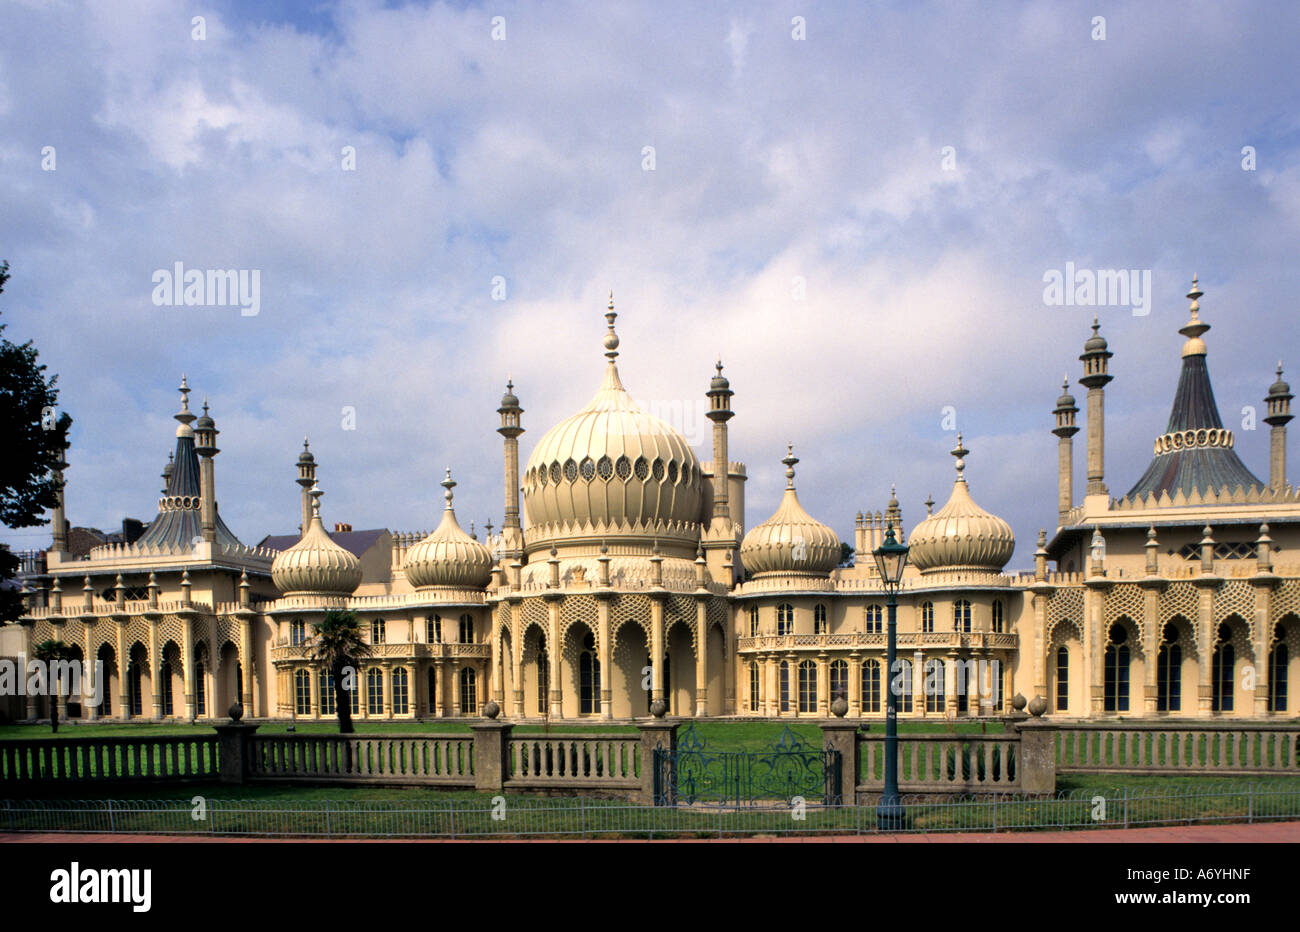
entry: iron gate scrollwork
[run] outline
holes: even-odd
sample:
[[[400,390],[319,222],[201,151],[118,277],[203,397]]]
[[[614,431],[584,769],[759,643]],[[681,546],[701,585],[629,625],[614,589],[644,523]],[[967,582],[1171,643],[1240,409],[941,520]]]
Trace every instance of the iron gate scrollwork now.
[[[749,806],[802,797],[808,800],[820,799],[824,805],[841,805],[841,753],[829,747],[820,749],[785,727],[775,744],[763,751],[713,751],[699,735],[689,722],[679,736],[676,749],[658,748],[654,751],[654,804],[664,806],[691,805],[701,803]]]

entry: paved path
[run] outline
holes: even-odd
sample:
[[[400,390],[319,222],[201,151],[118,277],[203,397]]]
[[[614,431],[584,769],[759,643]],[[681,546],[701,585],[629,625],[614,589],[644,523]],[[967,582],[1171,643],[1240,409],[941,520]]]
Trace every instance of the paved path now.
[[[752,842],[805,843],[1071,843],[1300,843],[1300,821],[1264,823],[1067,831],[1063,832],[973,833],[778,837],[768,836],[716,839],[680,839],[684,843]],[[217,837],[170,835],[82,834],[56,833],[0,833],[0,843],[48,843],[71,844],[98,843],[244,843],[264,841],[323,842],[328,840],[315,838],[269,839],[250,837]],[[332,842],[363,841],[402,843],[459,842],[446,839],[328,839]],[[531,842],[580,842],[584,839],[533,839],[517,840]],[[615,839],[619,841],[648,843],[643,839]],[[516,840],[476,839],[487,843]]]

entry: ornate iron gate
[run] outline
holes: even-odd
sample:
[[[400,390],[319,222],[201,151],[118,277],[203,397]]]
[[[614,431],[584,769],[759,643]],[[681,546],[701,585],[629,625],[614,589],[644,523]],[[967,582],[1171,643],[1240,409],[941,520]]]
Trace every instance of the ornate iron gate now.
[[[704,803],[717,805],[750,806],[790,801],[795,797],[821,801],[825,805],[841,804],[841,753],[831,748],[820,749],[802,739],[787,726],[771,748],[759,752],[710,750],[697,733],[691,722],[679,734],[676,750],[657,748],[653,753],[655,805],[670,806]]]

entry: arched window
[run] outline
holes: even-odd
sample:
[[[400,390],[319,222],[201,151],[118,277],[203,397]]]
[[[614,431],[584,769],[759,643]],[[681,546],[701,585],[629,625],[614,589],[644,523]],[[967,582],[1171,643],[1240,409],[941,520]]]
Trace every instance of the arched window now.
[[[367,711],[369,715],[383,715],[383,703],[384,687],[382,670],[377,667],[372,667],[367,672]]]
[[[966,600],[958,600],[953,604],[954,627],[954,631],[961,633],[971,633],[971,603]]]
[[[1221,712],[1234,711],[1234,682],[1235,650],[1231,641],[1231,628],[1226,622],[1221,624],[1218,629],[1216,642],[1212,655],[1212,711]]]
[[[1157,661],[1157,711],[1168,712],[1181,710],[1182,653],[1177,627],[1170,621],[1164,626]]]
[[[101,644],[98,650],[97,658],[102,664],[102,679],[100,679],[101,674],[96,673],[99,681],[99,690],[101,699],[98,711],[99,717],[107,717],[111,714],[110,689],[110,676],[114,668],[114,650],[107,644]]]
[[[929,601],[924,601],[921,606],[921,627],[923,633],[932,633],[934,629],[934,608],[933,603]]]
[[[757,605],[751,605],[749,608],[749,637],[757,637],[759,633],[759,610]]]
[[[847,662],[843,660],[835,660],[829,664],[829,696],[832,701],[838,698],[848,699],[848,682],[849,670]]]
[[[544,638],[540,638],[537,659],[537,712],[541,715],[546,715],[548,711],[549,673],[549,660]]]
[[[428,710],[432,715],[438,708],[437,674],[434,666],[430,665],[427,669],[428,706]]]
[[[799,712],[817,712],[817,664],[812,660],[804,660],[799,663],[798,672]]]
[[[319,709],[322,716],[332,716],[336,714],[336,700],[334,676],[328,671],[319,671],[318,676]]]
[[[463,667],[460,672],[459,678],[460,696],[460,706],[462,715],[473,716],[478,714],[477,689],[477,680],[476,671],[469,667]]]
[[[818,635],[823,635],[828,633],[827,613],[827,608],[825,604],[817,603],[814,608],[814,633]]]
[[[877,605],[867,605],[865,611],[865,629],[867,634],[879,634],[883,632],[883,624],[882,620],[883,614],[881,606]]]
[[[398,667],[393,669],[391,676],[392,706],[393,715],[406,714],[408,710],[408,673],[405,667]]]
[[[927,713],[945,711],[946,695],[946,669],[943,661],[938,659],[932,659],[925,662],[923,669],[925,677],[923,685],[926,693],[926,709]]]
[[[1056,656],[1056,711],[1068,711],[1069,681],[1069,652],[1067,646],[1060,646],[1057,651]]]
[[[901,713],[911,713],[913,709],[913,669],[910,659],[896,658],[888,687],[896,696],[896,708]]]
[[[782,661],[779,668],[780,704],[780,712],[786,712],[790,711],[790,692],[791,688],[790,679],[790,664],[786,661]]]
[[[206,680],[203,660],[200,658],[195,661],[194,667],[195,673],[195,708],[196,716],[206,716]]]
[[[128,673],[130,702],[131,706],[130,712],[131,716],[139,716],[143,713],[142,690],[142,676],[140,665],[133,660],[130,664]]]
[[[1268,712],[1286,712],[1288,707],[1288,672],[1289,650],[1283,639],[1285,633],[1282,625],[1278,624],[1274,630],[1274,645],[1269,653],[1268,668]]]
[[[165,659],[161,664],[159,673],[161,700],[161,713],[164,717],[173,715],[173,689],[171,663]]]
[[[299,669],[294,673],[295,697],[295,714],[300,715],[310,715],[311,711],[310,694],[310,673],[304,669]]]
[[[1002,600],[994,600],[992,604],[991,619],[992,617],[992,629],[994,633],[1004,633],[1004,612]]]
[[[304,621],[300,618],[295,618],[290,623],[290,645],[295,646],[302,645],[306,640],[306,630]]]
[[[1120,712],[1129,711],[1130,689],[1130,663],[1131,657],[1127,630],[1124,625],[1117,622],[1110,626],[1104,653],[1104,684],[1103,707],[1106,712]]]
[[[466,613],[461,615],[459,621],[459,642],[463,644],[470,644],[475,643],[475,638],[473,618],[470,614]]]
[[[749,710],[756,713],[759,709],[760,699],[760,672],[758,663],[754,661],[750,661],[749,666]]]
[[[793,633],[794,612],[791,604],[787,603],[782,603],[778,605],[777,614],[777,636],[785,636]]]
[[[584,637],[579,658],[579,676],[580,680],[579,707],[580,714],[597,714],[600,710],[601,673],[599,661],[595,652],[594,635],[590,631]]]
[[[385,643],[386,637],[386,622],[382,619],[375,619],[371,621],[371,643],[376,645]]]
[[[879,713],[882,709],[881,680],[881,664],[878,660],[868,659],[863,663],[861,672],[862,714]]]
[[[439,615],[435,614],[426,619],[426,641],[429,643],[441,643],[441,619]]]

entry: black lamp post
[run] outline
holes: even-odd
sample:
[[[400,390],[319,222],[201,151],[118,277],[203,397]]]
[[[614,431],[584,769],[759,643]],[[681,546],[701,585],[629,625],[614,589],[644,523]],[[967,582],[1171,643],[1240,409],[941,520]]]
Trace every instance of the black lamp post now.
[[[877,810],[878,828],[882,830],[898,830],[904,827],[904,812],[899,798],[897,778],[898,747],[897,736],[897,710],[898,698],[893,681],[896,658],[896,646],[897,594],[910,549],[896,540],[892,523],[888,528],[885,540],[873,553],[879,575],[888,595],[886,684],[887,694],[884,788]]]

